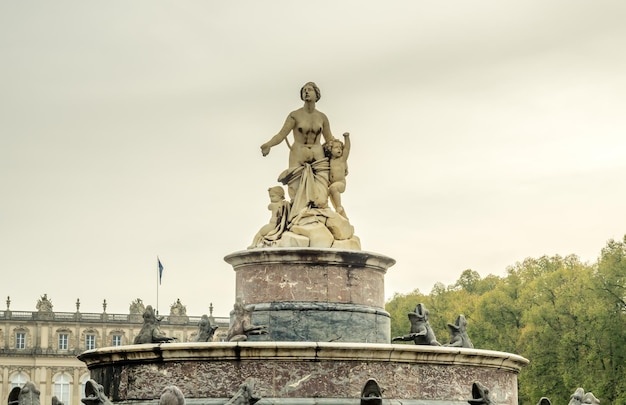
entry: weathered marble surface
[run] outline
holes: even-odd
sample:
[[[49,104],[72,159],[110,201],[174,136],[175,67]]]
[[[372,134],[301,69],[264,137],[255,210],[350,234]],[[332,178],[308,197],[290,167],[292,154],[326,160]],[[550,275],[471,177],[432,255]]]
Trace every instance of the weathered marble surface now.
[[[177,385],[184,393],[186,398],[229,398],[238,388],[244,378],[254,378],[263,401],[292,398],[295,402],[323,398],[359,399],[363,382],[375,377],[384,390],[385,401],[414,400],[442,402],[466,402],[474,381],[480,381],[490,388],[492,397],[498,404],[517,405],[517,374],[528,360],[514,354],[473,349],[381,344],[286,342],[240,342],[236,343],[175,343],[160,345],[136,345],[97,349],[83,353],[79,358],[87,363],[95,380],[101,383],[115,402],[123,401],[130,403],[156,399],[165,385]]]
[[[388,343],[390,339],[390,315],[383,309],[360,305],[313,302],[280,302],[267,304],[255,304],[254,321],[267,326],[268,334],[260,336],[251,336],[249,340],[254,341],[302,341],[307,342],[326,341],[372,343]]]
[[[232,265],[236,273],[236,294],[250,304],[277,302],[322,302],[345,303],[366,305],[384,309],[384,275],[387,269],[395,264],[395,260],[372,252],[340,250],[336,249],[290,248],[271,248],[236,252],[225,257],[225,261]]]

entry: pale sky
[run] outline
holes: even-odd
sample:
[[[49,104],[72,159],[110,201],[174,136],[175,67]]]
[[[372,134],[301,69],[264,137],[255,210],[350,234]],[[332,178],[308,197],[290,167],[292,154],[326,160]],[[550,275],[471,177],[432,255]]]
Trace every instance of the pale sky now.
[[[328,115],[334,136],[350,131],[352,143],[344,205],[364,249],[392,257],[398,262],[386,273],[386,297],[419,289],[427,294],[436,282],[452,285],[465,269],[504,277],[507,267],[530,256],[577,254],[583,261],[595,261],[608,240],[626,234],[626,2],[620,1],[352,1],[143,1],[1,1],[0,13],[0,309],[10,294],[12,310],[34,310],[38,297],[47,293],[57,311],[74,311],[77,297],[83,312],[100,312],[105,298],[109,313],[125,313],[135,297],[156,307],[156,255],[165,266],[158,307],[163,315],[179,297],[190,315],[206,314],[212,301],[216,316],[227,316],[235,299],[234,272],[222,257],[246,248],[259,228],[269,221],[267,190],[287,166],[288,150],[283,143],[262,158],[259,147],[279,130],[289,112],[302,106],[298,91],[306,81],[315,81],[323,92],[317,108]]]

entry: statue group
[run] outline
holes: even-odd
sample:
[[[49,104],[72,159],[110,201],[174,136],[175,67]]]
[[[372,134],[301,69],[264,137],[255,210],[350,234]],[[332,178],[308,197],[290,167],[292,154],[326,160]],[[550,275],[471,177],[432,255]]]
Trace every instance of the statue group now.
[[[316,103],[321,99],[321,91],[315,83],[309,81],[300,89],[300,98],[304,103],[303,107],[289,113],[280,131],[260,147],[262,155],[267,156],[271,149],[284,141],[289,147],[288,167],[278,177],[278,182],[286,187],[290,201],[286,201],[283,186],[274,186],[268,189],[270,200],[268,208],[271,212],[270,221],[259,230],[249,248],[272,247],[302,247],[337,248],[360,250],[360,240],[354,234],[354,228],[349,222],[341,196],[346,189],[347,161],[351,146],[350,136],[347,132],[343,134],[344,142],[333,136],[327,116],[316,108]],[[289,134],[293,134],[293,144],[286,140]],[[329,207],[329,198],[334,210]],[[322,137],[326,143],[321,143]]]

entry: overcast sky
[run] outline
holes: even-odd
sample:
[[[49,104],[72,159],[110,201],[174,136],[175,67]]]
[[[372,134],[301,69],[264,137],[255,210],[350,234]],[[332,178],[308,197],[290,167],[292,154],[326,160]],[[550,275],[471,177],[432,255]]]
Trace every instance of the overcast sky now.
[[[504,277],[507,267],[528,257],[577,254],[583,261],[595,261],[609,238],[621,239],[626,232],[626,2],[620,1],[338,1],[146,1],[1,1],[0,10],[0,309],[10,294],[12,310],[34,310],[38,298],[46,292],[58,311],[74,311],[76,298],[81,298],[81,312],[100,312],[105,298],[109,313],[125,313],[135,297],[157,306],[157,254],[165,267],[158,303],[162,315],[178,297],[192,316],[206,313],[212,301],[217,316],[227,316],[235,299],[234,272],[222,257],[246,248],[259,228],[269,220],[267,188],[275,185],[278,174],[287,167],[288,150],[283,143],[262,158],[259,147],[279,130],[289,112],[302,106],[298,91],[306,81],[315,81],[323,92],[317,108],[328,115],[334,136],[350,131],[352,143],[344,205],[364,250],[390,256],[398,262],[386,273],[386,297],[418,289],[427,294],[436,282],[452,285],[465,269]]]

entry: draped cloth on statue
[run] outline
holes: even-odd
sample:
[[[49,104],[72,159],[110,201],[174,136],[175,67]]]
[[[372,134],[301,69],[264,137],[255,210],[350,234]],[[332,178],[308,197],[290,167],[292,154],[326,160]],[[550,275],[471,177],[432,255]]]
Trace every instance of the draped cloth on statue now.
[[[328,158],[324,158],[311,163],[304,163],[303,165],[285,170],[279,177],[278,181],[288,186],[290,190],[290,195],[292,199],[292,204],[289,216],[289,222],[301,212],[307,208],[326,208],[328,205],[328,193],[330,166]]]

